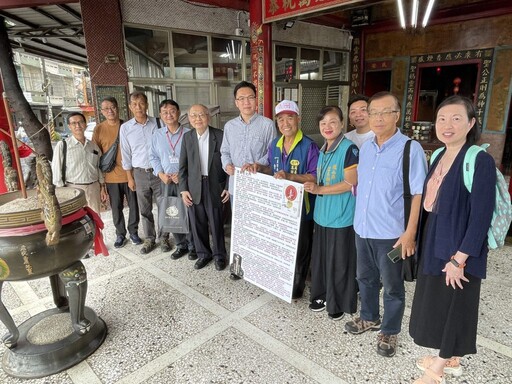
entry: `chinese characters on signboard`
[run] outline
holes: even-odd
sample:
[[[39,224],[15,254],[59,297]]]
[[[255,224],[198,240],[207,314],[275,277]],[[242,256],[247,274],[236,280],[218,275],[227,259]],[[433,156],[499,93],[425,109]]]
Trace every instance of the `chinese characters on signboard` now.
[[[350,86],[350,90],[351,94],[356,94],[361,92],[360,74],[361,70],[360,66],[361,62],[361,41],[360,36],[355,36],[352,43],[352,60],[351,71]]]
[[[406,98],[404,122],[404,129],[410,129],[413,116],[414,101],[416,100],[418,90],[417,83],[418,66],[425,64],[456,62],[464,63],[466,61],[480,62],[478,76],[479,80],[476,90],[476,97],[474,101],[476,108],[476,117],[481,128],[485,119],[485,109],[488,97],[489,85],[494,53],[494,49],[489,49],[467,50],[415,56],[411,56],[408,76],[406,86]]]
[[[264,23],[267,23],[285,19],[299,14],[302,15],[309,13],[336,7],[344,3],[353,2],[353,0],[261,0],[263,3],[263,8],[264,12],[263,19]]]

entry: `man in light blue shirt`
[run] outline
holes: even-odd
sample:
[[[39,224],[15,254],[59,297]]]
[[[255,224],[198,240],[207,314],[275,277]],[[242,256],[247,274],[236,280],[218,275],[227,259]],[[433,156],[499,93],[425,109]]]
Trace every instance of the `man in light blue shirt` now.
[[[231,196],[231,205],[233,205],[234,193],[234,181],[235,167],[241,167],[246,164],[251,164],[256,163],[266,166],[268,165],[267,151],[272,141],[277,135],[273,121],[257,113],[256,87],[251,83],[243,81],[235,86],[234,91],[235,103],[240,112],[239,116],[230,120],[225,124],[222,145],[220,150],[221,154],[222,167],[229,176],[229,192]],[[230,278],[234,280],[240,279],[237,275],[231,273]]]
[[[221,150],[221,159],[223,168],[229,176],[234,176],[235,171],[235,167],[241,167],[246,164],[250,164],[257,163],[263,165],[268,165],[267,151],[270,144],[277,134],[273,121],[257,113],[256,87],[251,83],[243,81],[234,88],[235,103],[240,112],[239,116],[228,121],[224,127],[224,135]],[[229,177],[229,192],[233,198],[234,177]]]
[[[154,175],[149,159],[149,154],[151,150],[152,136],[157,127],[156,119],[147,115],[147,110],[148,104],[146,95],[141,92],[137,91],[130,94],[129,101],[129,107],[134,117],[120,126],[120,140],[123,168],[127,173],[129,188],[137,193],[137,198],[145,239],[140,251],[141,254],[146,254],[152,251],[156,244],[156,236],[154,216],[152,212],[153,204],[153,199],[157,199],[160,195],[160,179]]]
[[[149,157],[150,163],[153,170],[153,174],[159,177],[161,181],[161,193],[163,196],[167,187],[167,196],[179,196],[178,189],[179,158],[180,158],[183,134],[191,130],[179,124],[180,111],[178,103],[170,99],[166,99],[161,102],[159,107],[160,113],[160,117],[164,125],[162,129],[158,129],[153,133],[151,151]],[[190,231],[189,234],[175,233],[173,234],[176,244],[176,251],[170,256],[174,260],[178,259],[189,252],[189,260],[195,260],[197,258]],[[162,252],[169,252],[172,247],[170,243],[168,233],[162,233],[162,238],[160,244]]]
[[[357,262],[357,278],[359,285],[361,301],[361,309],[360,316],[347,323],[344,329],[353,334],[359,334],[369,330],[380,330],[377,343],[377,353],[382,356],[391,357],[395,355],[397,347],[397,336],[401,329],[401,323],[405,306],[405,292],[402,274],[402,259],[414,254],[416,231],[420,207],[421,197],[427,166],[423,150],[418,142],[411,142],[409,182],[412,198],[410,215],[406,229],[404,220],[403,152],[408,138],[397,129],[396,125],[400,117],[400,105],[397,98],[389,92],[378,92],[369,101],[368,107],[371,129],[375,134],[375,138],[364,143],[360,152],[358,171],[358,181],[354,227],[356,234]],[[381,324],[379,310],[379,295],[381,280],[384,290],[384,311]],[[387,254],[396,247],[401,247],[401,259],[395,263],[391,261]]]

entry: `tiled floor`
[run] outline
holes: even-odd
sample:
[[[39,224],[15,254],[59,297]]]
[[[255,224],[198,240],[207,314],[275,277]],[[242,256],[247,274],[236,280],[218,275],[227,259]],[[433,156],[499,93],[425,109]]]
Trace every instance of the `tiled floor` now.
[[[0,368],[0,383],[50,383],[77,384],[116,383],[120,384],[153,383],[410,383],[419,374],[413,360],[429,352],[413,343],[407,332],[414,283],[406,283],[407,305],[398,353],[391,359],[378,356],[375,351],[376,333],[355,336],[345,333],[343,327],[346,319],[336,322],[329,320],[325,312],[315,313],[308,310],[308,291],[304,298],[288,304],[244,281],[231,282],[226,271],[216,272],[212,264],[200,271],[193,270],[193,262],[184,257],[176,262],[158,249],[147,255],[139,255],[137,246],[129,244],[117,251],[111,246],[115,236],[109,212],[102,214],[107,227],[104,234],[111,253],[110,257],[97,257],[84,260],[89,280],[87,303],[107,324],[109,332],[105,343],[86,360],[71,369],[43,379],[23,380],[9,377]],[[447,377],[452,384],[512,383],[512,246],[490,253],[489,275],[482,288],[478,344],[478,354],[463,359],[464,373],[460,378]],[[3,301],[18,324],[35,314],[53,306],[48,278],[28,282],[6,283],[2,295]],[[0,323],[0,335],[6,331]]]

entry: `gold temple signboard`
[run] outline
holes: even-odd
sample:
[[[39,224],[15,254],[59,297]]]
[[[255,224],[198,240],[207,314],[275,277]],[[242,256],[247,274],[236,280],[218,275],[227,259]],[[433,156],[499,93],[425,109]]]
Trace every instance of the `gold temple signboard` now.
[[[359,2],[359,0],[262,0],[263,4],[263,22],[266,23],[290,18],[314,12],[322,11],[342,5]]]

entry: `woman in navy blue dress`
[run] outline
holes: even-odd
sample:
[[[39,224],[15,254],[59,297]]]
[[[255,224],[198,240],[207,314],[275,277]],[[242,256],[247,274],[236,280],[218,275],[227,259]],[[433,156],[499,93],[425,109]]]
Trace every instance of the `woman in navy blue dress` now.
[[[417,361],[417,366],[426,373],[414,384],[445,383],[444,374],[461,375],[460,357],[476,353],[476,340],[481,280],[486,277],[486,265],[488,252],[487,235],[494,209],[496,176],[494,159],[483,150],[477,154],[471,194],[464,184],[463,171],[464,158],[469,148],[476,143],[480,135],[474,107],[469,99],[455,95],[444,100],[438,108],[436,115],[436,136],[446,146],[433,163],[425,180],[418,236],[418,245],[420,265],[411,314],[409,332],[415,343],[421,346],[440,350],[438,356],[425,356]]]

